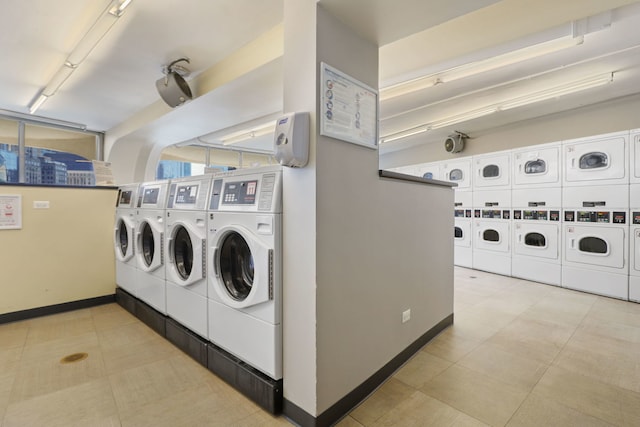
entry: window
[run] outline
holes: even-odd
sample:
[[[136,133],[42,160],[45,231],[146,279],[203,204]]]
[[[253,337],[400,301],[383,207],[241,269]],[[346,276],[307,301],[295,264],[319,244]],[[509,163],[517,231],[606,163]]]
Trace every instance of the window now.
[[[540,233],[534,232],[530,232],[532,233],[527,233],[525,236],[525,246],[542,247],[546,247],[546,240],[545,236]]]
[[[581,252],[585,252],[597,254],[608,254],[608,247],[607,242],[600,238],[594,237],[585,237],[579,240],[579,249]]]
[[[483,240],[491,242],[500,242],[500,236],[499,234],[496,230],[490,229],[483,231]]]
[[[580,157],[579,164],[580,169],[593,169],[607,167],[608,165],[608,157],[606,153],[600,152],[592,152],[584,154]]]
[[[454,226],[454,238],[460,239],[463,238],[463,232],[461,228],[456,226],[455,228]]]
[[[156,174],[156,179],[166,179],[199,175],[214,171],[222,171],[275,164],[275,161],[271,155],[267,154],[245,152],[241,152],[210,147],[194,146],[169,146],[163,150]]]
[[[460,181],[462,180],[464,175],[462,170],[460,169],[454,169],[450,171],[449,176],[449,180],[452,181]]]
[[[500,175],[500,171],[499,166],[495,165],[488,165],[483,168],[482,176],[486,178],[492,178],[499,177]]]
[[[524,170],[525,174],[540,174],[546,172],[546,162],[541,159],[537,159],[535,160],[525,162],[525,166]]]
[[[95,178],[92,161],[102,159],[102,133],[73,129],[68,126],[55,125],[27,119],[19,119],[2,116],[0,120],[0,182],[54,185],[85,186],[95,186]]]

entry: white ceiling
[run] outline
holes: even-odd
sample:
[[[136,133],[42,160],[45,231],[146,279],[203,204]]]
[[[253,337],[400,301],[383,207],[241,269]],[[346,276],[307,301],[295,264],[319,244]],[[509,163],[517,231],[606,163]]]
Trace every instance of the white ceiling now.
[[[319,0],[321,5],[367,38],[380,44],[380,87],[391,85],[570,33],[572,22],[593,16],[580,24],[580,28],[590,27],[583,44],[559,52],[381,102],[381,137],[435,120],[515,96],[513,95],[600,72],[614,72],[614,82],[610,85],[465,122],[452,127],[382,145],[382,153],[418,144],[439,141],[454,129],[470,133],[640,92],[640,2],[625,0],[429,0]],[[162,103],[154,86],[163,65],[179,57],[189,57],[192,79],[283,21],[283,0],[133,0],[124,15],[68,80],[36,113],[40,116],[84,124],[90,129],[108,131],[155,104]],[[9,0],[4,2],[0,22],[3,65],[0,69],[0,109],[22,113],[53,76],[80,37],[110,2],[106,0]],[[234,81],[214,95],[205,95],[156,119],[151,125],[132,131],[138,138],[163,139],[162,145],[216,132],[278,110],[281,100],[263,106],[249,101],[230,106],[231,100],[256,90],[256,85],[271,84],[269,94],[281,94],[280,63],[276,62],[248,77]],[[626,5],[623,9],[607,12]]]

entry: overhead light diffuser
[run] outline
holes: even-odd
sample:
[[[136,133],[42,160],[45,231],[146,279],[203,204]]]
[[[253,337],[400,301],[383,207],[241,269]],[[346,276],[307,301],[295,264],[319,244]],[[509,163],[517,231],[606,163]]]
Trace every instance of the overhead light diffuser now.
[[[229,134],[220,138],[224,146],[225,145],[231,145],[240,142],[272,133],[275,131],[275,121],[269,121],[271,122],[249,129],[243,130]]]
[[[487,106],[438,120],[398,132],[381,138],[380,143],[385,143],[401,139],[430,130],[433,130],[481,117],[500,111],[507,110],[551,99],[605,85],[613,82],[614,74],[611,72],[573,81],[547,89],[530,93],[524,96],[518,97]]]
[[[37,109],[43,104],[46,99],[54,94],[73,72],[87,57],[100,41],[108,32],[120,16],[122,16],[124,9],[130,4],[131,0],[113,0],[98,18],[89,30],[76,45],[66,59],[64,63],[59,69],[44,89],[39,97],[34,100],[29,106],[30,113],[34,114]]]
[[[478,74],[548,54],[577,45],[582,44],[584,40],[584,36],[573,37],[572,35],[537,44],[482,60],[473,62],[439,72],[420,77],[381,89],[380,99],[383,100],[389,99],[431,87],[437,84],[449,82]]]

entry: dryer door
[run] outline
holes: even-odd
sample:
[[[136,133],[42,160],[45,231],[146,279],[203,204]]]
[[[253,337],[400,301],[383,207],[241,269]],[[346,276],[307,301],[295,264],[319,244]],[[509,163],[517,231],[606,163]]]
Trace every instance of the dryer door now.
[[[525,255],[555,260],[559,259],[559,243],[560,233],[559,226],[554,224],[536,223],[517,223],[514,228],[514,253],[520,255]]]
[[[558,146],[523,152],[514,153],[514,186],[523,185],[543,184],[548,185],[560,185],[560,176],[559,172],[560,156],[560,148]]]
[[[164,262],[163,239],[163,232],[160,226],[145,218],[138,226],[136,239],[138,250],[137,254],[139,262],[138,261],[139,268],[146,272],[150,272],[155,270],[162,266]]]
[[[226,226],[217,231],[214,247],[213,263],[215,278],[214,290],[226,305],[236,308],[243,308],[265,302],[273,299],[273,250],[266,247],[246,229],[240,226]]]
[[[510,184],[510,154],[498,154],[493,156],[480,156],[474,160],[474,166],[475,172],[474,181],[474,188],[508,188]]]
[[[566,261],[587,264],[594,266],[608,267],[622,269],[625,264],[624,255],[625,231],[621,228],[602,226],[575,226],[565,226],[565,235]]]
[[[206,278],[205,271],[206,260],[204,258],[206,239],[204,239],[197,233],[189,229],[188,225],[181,223],[177,223],[172,226],[168,243],[169,260],[168,269],[168,274],[174,283],[180,285],[187,286]]]
[[[631,270],[630,271],[632,275],[640,275],[640,227],[635,226],[631,228],[631,237],[632,241],[631,248],[631,252],[630,256],[632,257],[630,266]]]
[[[502,253],[509,253],[509,222],[498,220],[496,221],[477,221],[474,226],[475,230],[474,247],[476,249]]]
[[[116,259],[119,261],[124,262],[131,260],[134,255],[134,245],[133,238],[135,225],[131,218],[124,214],[117,217],[114,235],[114,243]]]
[[[565,183],[570,185],[582,183],[586,184],[590,181],[615,184],[625,182],[627,166],[627,139],[623,136],[618,136],[589,141],[569,143],[564,147],[565,157]]]
[[[471,219],[457,218],[456,217],[454,227],[454,240],[455,246],[464,247],[471,247]]]

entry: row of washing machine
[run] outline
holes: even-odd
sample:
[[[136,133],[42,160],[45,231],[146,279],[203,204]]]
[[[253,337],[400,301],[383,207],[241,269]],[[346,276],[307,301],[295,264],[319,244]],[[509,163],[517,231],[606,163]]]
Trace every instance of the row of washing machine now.
[[[455,199],[455,264],[459,265],[618,298],[640,301],[640,185],[640,129],[632,130],[444,161],[411,166],[402,171],[425,177],[457,183]]]
[[[454,261],[457,265],[632,301],[640,302],[640,184],[625,185],[551,188],[456,193],[454,240],[455,244]]]
[[[118,286],[160,312],[277,381],[282,377],[282,171],[279,166],[257,168],[162,181],[125,185],[120,188],[117,203],[115,225],[116,281]]]

